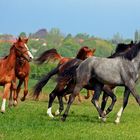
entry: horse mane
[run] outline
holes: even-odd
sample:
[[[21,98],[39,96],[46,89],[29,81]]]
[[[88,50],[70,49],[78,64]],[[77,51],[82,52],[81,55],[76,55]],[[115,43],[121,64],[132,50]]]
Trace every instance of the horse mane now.
[[[52,48],[53,49],[47,50],[40,55],[36,60],[37,63],[38,61],[38,64],[42,64],[43,62],[47,60],[48,62],[51,58],[52,60],[61,59],[61,55],[59,55],[56,49]]]
[[[85,51],[89,51],[89,47],[87,46],[83,46],[78,52],[76,56],[77,59],[81,59],[83,55],[84,56],[85,55]]]
[[[128,52],[130,48],[131,49],[135,44],[133,42],[132,40],[130,44],[126,44],[122,43],[118,44],[115,50],[115,53],[114,53],[110,56],[107,58],[113,58],[119,56],[123,56],[121,55],[126,54],[127,50]]]
[[[131,60],[137,56],[140,50],[140,42],[136,44],[126,52],[127,53],[122,54],[122,57],[126,59]]]

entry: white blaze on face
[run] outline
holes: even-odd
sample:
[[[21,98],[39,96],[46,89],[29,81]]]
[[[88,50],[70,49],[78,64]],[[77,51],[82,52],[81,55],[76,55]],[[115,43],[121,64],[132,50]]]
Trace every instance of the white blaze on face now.
[[[28,46],[25,44],[24,44],[27,50],[29,56],[32,60],[34,58],[29,49],[28,50]]]

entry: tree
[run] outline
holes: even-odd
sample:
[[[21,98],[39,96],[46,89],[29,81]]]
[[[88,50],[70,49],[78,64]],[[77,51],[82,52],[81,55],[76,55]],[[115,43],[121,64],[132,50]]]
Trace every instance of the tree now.
[[[112,43],[115,44],[122,43],[124,41],[122,35],[121,37],[120,33],[116,33],[116,35],[115,33],[112,39]]]
[[[26,37],[26,33],[25,32],[21,32],[19,36],[22,37]]]
[[[134,39],[136,42],[139,41],[139,34],[138,30],[136,30],[134,35]]]

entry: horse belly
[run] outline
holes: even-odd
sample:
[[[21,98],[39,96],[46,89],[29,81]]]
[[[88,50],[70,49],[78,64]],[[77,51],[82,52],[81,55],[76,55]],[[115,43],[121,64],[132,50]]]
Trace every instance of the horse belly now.
[[[99,69],[94,72],[97,74],[95,74],[98,80],[105,84],[106,84],[121,85],[122,83],[122,81],[118,68],[110,67],[111,68],[105,67],[101,67],[103,68],[97,68]]]

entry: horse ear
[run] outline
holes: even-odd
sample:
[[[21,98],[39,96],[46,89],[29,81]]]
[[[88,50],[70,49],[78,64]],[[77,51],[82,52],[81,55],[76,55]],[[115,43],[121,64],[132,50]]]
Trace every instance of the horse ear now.
[[[18,39],[18,42],[21,42],[22,40],[20,36]]]
[[[94,53],[96,51],[96,47],[95,49],[94,47],[92,52]]]

